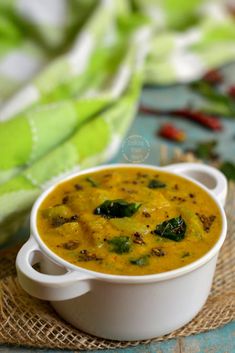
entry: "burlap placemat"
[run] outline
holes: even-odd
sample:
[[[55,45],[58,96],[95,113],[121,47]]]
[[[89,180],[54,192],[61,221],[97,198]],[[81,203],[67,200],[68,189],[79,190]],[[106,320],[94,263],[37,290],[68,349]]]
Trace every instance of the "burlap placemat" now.
[[[165,340],[182,336],[187,336],[198,333],[217,328],[235,319],[235,218],[235,185],[230,183],[228,197],[226,205],[226,211],[228,219],[228,235],[220,253],[217,265],[216,272],[211,293],[206,303],[200,313],[188,324],[182,328],[168,335],[151,340],[131,342],[120,342],[101,339],[89,335],[74,328],[59,318],[50,305],[46,302],[31,297],[22,290],[18,283],[16,276],[14,263],[17,249],[7,253],[0,253],[0,343],[4,343],[37,347],[41,347],[83,350],[89,350],[121,348]]]

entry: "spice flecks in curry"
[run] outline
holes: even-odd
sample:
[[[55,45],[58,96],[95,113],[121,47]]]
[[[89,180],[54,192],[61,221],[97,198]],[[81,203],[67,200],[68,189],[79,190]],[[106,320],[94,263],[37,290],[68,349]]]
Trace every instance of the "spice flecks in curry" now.
[[[203,190],[196,185],[178,176],[161,171],[155,171],[143,168],[127,168],[109,169],[93,173],[81,175],[60,184],[48,195],[38,210],[37,225],[40,236],[46,245],[56,254],[67,261],[78,266],[91,270],[108,274],[127,275],[140,275],[160,273],[178,268],[190,263],[203,256],[216,242],[221,232],[222,222],[219,209],[211,197]]]

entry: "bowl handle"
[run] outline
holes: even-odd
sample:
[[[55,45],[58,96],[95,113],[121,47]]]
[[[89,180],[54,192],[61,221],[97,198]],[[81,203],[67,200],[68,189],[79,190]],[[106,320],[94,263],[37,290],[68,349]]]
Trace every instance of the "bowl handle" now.
[[[40,273],[33,268],[33,264],[39,263],[43,256],[38,245],[32,236],[23,246],[18,253],[16,261],[16,266],[19,282],[23,289],[31,295],[40,299],[52,301],[67,300],[84,294],[91,290],[91,277],[77,271],[69,271],[60,275],[51,275]]]
[[[202,164],[196,163],[180,163],[176,164],[173,164],[162,168],[163,169],[177,173],[181,174],[199,182],[208,188],[220,202],[224,207],[225,203],[227,194],[227,180],[224,175],[218,170],[213,167]]]

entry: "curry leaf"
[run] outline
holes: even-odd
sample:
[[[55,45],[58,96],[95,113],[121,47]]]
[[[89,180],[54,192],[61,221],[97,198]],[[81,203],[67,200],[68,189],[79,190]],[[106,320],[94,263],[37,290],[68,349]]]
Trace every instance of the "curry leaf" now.
[[[199,144],[196,146],[195,153],[198,158],[203,159],[212,159],[216,156],[215,149],[216,145],[217,147],[217,141],[215,140],[211,140],[209,141],[197,143]]]
[[[191,84],[191,88],[201,95],[203,97],[204,101],[204,102],[202,106],[202,110],[207,111],[208,111],[212,114],[224,116],[233,117],[235,112],[235,105],[233,100],[228,95],[221,92],[214,86],[202,80],[198,80],[200,81],[194,82]]]
[[[98,185],[98,184],[93,178],[89,177],[88,178],[87,176],[86,181],[90,183],[92,187],[97,187]]]
[[[235,180],[235,164],[231,163],[233,162],[226,161],[225,162],[224,161],[220,167],[220,169],[229,180]]]
[[[145,255],[140,257],[139,258],[130,260],[130,263],[134,265],[140,266],[144,266],[148,264],[149,262],[149,255]]]
[[[127,253],[130,251],[131,247],[131,242],[130,237],[126,236],[116,236],[109,240],[108,241],[108,242],[111,246],[111,251],[112,251],[119,254]]]
[[[181,258],[189,257],[190,255],[190,253],[186,251],[185,251],[181,254]]]
[[[148,188],[154,189],[159,188],[163,188],[167,185],[166,184],[158,180],[154,179],[153,179],[151,180],[150,180],[148,184]]]
[[[175,241],[179,241],[183,239],[185,235],[186,229],[186,224],[182,217],[180,215],[179,217],[173,218],[169,220],[167,220],[157,226],[154,232],[158,235],[162,237],[170,239]]]
[[[139,208],[142,205],[139,203],[129,203],[124,200],[120,199],[116,199],[118,200],[107,200],[105,201],[94,210],[94,214],[103,216],[109,218],[117,218],[130,217],[135,213],[136,213]]]

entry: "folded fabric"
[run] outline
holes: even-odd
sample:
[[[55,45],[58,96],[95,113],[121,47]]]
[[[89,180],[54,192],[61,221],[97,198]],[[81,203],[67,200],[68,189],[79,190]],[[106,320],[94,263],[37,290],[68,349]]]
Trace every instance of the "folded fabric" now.
[[[45,187],[69,173],[84,168],[100,163],[104,162],[113,156],[120,144],[122,140],[123,133],[127,130],[135,115],[136,105],[140,91],[141,85],[141,80],[140,73],[136,72],[133,76],[128,88],[122,98],[103,113],[99,114],[89,122],[85,124],[79,129],[68,139],[50,152],[25,169],[16,176],[8,181],[0,185],[0,222],[1,226],[0,237],[0,244],[6,240],[11,232],[15,230],[21,224],[28,213],[35,199]]]
[[[49,0],[2,0],[0,4],[0,200],[0,243],[4,242],[20,225],[27,215],[35,199],[46,186],[70,172],[107,161],[118,149],[134,116],[141,88],[144,83],[165,84],[195,80],[209,69],[235,59],[235,33],[234,18],[223,0],[206,1],[200,0],[117,0],[59,0],[55,1]]]
[[[1,152],[0,165],[0,183],[2,183],[18,173],[23,168],[29,165],[37,159],[68,138],[83,122],[108,105],[111,101],[107,99],[84,99],[76,101],[62,101],[40,106],[24,113],[15,118],[5,122],[1,123],[0,130],[0,148]]]

